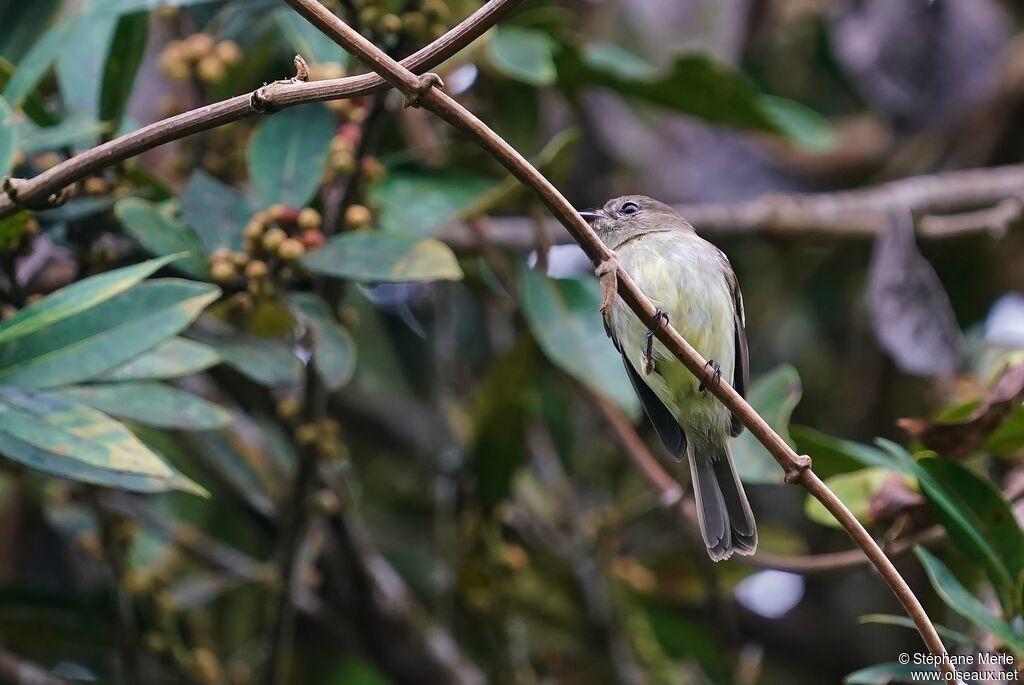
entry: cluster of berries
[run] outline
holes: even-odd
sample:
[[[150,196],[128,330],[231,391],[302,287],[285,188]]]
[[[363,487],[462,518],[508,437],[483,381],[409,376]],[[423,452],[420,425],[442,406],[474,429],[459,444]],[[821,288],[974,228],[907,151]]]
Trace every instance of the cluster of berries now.
[[[173,40],[167,43],[160,57],[160,65],[163,72],[173,80],[182,82],[192,79],[207,85],[215,85],[223,82],[227,75],[228,68],[238,63],[243,55],[241,49],[235,41],[227,40],[217,42],[210,35],[203,33],[195,33],[182,40]]]
[[[244,250],[235,252],[225,249],[216,250],[210,257],[211,277],[222,285],[239,287],[243,281],[248,292],[253,295],[272,294],[276,282],[288,281],[294,278],[298,267],[296,263],[309,251],[319,248],[325,241],[320,213],[310,207],[299,209],[282,205],[276,205],[254,215],[243,230]]]
[[[386,39],[403,33],[422,42],[426,42],[440,37],[450,28],[452,13],[448,4],[442,0],[425,0],[419,9],[397,13],[393,10],[401,10],[386,0],[371,0],[363,3],[358,12],[359,25],[368,33],[377,38]]]

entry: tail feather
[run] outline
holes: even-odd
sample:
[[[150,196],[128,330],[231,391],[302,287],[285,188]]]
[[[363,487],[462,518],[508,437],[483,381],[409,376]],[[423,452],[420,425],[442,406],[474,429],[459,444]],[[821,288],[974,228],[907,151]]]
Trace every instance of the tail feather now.
[[[689,460],[697,508],[699,526],[710,556],[715,561],[727,559],[734,553],[742,555],[754,554],[757,544],[756,525],[746,496],[731,458],[728,445],[724,442],[701,453],[691,453]]]

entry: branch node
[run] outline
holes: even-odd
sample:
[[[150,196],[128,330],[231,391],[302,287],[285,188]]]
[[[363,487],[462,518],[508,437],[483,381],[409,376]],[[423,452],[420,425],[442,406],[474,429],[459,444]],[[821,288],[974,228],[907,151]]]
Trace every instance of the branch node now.
[[[308,82],[309,78],[309,67],[301,55],[296,54],[293,59],[293,63],[296,69],[296,73],[292,80],[299,82]]]
[[[269,113],[274,111],[271,100],[268,95],[269,84],[265,84],[253,91],[250,97],[250,105],[253,110],[258,113]]]
[[[797,484],[801,481],[803,474],[811,468],[812,462],[811,458],[806,455],[798,455],[793,461],[792,465],[786,470],[784,478],[787,484]]]
[[[616,300],[618,283],[617,282],[617,272],[620,266],[616,255],[613,253],[603,260],[595,269],[595,273],[600,280],[602,288],[602,299],[599,311],[604,315],[608,315]]]
[[[444,88],[444,83],[440,76],[432,72],[428,72],[417,77],[417,83],[414,92],[406,95],[404,107],[420,107],[421,98],[433,87]]]
[[[3,182],[3,190],[11,203],[20,208],[34,211],[55,208],[65,203],[72,193],[72,186],[66,186],[42,199],[34,201],[26,201],[20,197],[20,192],[28,180],[7,176]]]

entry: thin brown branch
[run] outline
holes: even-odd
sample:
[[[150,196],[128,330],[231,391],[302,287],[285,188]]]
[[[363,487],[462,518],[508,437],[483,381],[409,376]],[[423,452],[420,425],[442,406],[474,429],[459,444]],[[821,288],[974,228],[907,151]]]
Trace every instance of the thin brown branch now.
[[[52,674],[45,669],[20,657],[0,646],[0,682],[7,683],[11,685],[70,685],[67,681]]]
[[[703,235],[710,237],[745,235],[760,235],[784,239],[864,239],[873,237],[888,226],[890,212],[895,209],[908,209],[920,217],[917,226],[919,236],[926,239],[943,239],[978,233],[1000,235],[1021,216],[1024,193],[1024,165],[1005,166],[910,177],[858,190],[825,193],[770,194],[744,203],[677,204],[674,208]],[[514,216],[490,218],[488,238],[493,245],[524,251],[533,249],[535,232],[531,217]],[[454,222],[442,229],[441,238],[457,251],[479,250],[479,238],[465,223]],[[558,221],[548,219],[545,225],[554,244],[573,243],[573,238]]]
[[[293,80],[278,81],[251,92],[208,105],[159,121],[85,151],[29,179],[13,179],[15,190],[8,194],[0,193],[0,219],[14,213],[19,203],[28,206],[45,206],[53,196],[55,202],[63,189],[101,170],[168,142],[261,113],[267,113],[303,103],[352,98],[387,90],[387,82],[375,73],[313,82]],[[404,67],[414,72],[434,67],[457,53],[491,27],[521,0],[491,0],[438,39],[401,61]]]
[[[698,378],[705,379],[709,388],[768,450],[784,470],[787,482],[802,484],[840,522],[890,586],[919,630],[928,649],[936,656],[946,656],[946,651],[926,612],[908,585],[881,549],[846,507],[810,468],[810,458],[798,455],[727,382],[714,382],[700,354],[670,325],[661,325],[654,306],[622,268],[617,267],[618,294],[644,323],[656,332],[658,339]],[[542,201],[568,230],[596,265],[615,260],[614,256],[577,212],[549,181],[510,145],[466,109],[439,89],[436,82],[416,75],[393,60],[315,0],[285,0],[288,4],[337,43],[357,56],[404,93],[409,103],[424,107],[466,134],[498,160],[518,179],[537,193]],[[955,675],[955,669],[943,658],[943,669]]]

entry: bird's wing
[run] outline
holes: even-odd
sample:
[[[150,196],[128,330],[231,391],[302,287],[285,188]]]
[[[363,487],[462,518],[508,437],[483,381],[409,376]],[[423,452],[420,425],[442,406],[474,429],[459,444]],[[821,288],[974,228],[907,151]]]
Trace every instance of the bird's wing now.
[[[606,316],[604,323],[606,332],[621,355],[626,372],[646,414],[653,425],[664,446],[674,459],[680,460],[686,455],[687,440],[686,435],[676,419],[665,405],[634,368],[615,333]]]
[[[732,383],[733,387],[741,397],[746,398],[748,388],[749,370],[749,363],[748,348],[745,327],[745,315],[742,295],[734,272],[727,258],[722,254],[727,267],[726,274],[728,285],[734,301],[734,338],[735,352],[734,371]],[[743,425],[734,413],[731,423],[731,435],[736,438],[742,431]]]

